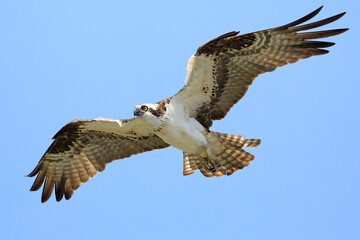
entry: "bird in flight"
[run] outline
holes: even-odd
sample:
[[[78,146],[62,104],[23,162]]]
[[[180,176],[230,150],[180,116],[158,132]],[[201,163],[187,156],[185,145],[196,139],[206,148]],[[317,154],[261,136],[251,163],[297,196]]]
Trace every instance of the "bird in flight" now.
[[[50,197],[55,186],[56,201],[60,201],[64,197],[68,200],[81,185],[106,168],[107,164],[115,160],[129,157],[136,154],[172,146],[183,151],[183,175],[189,175],[198,170],[207,177],[230,175],[247,166],[256,157],[242,148],[249,147],[256,147],[261,143],[260,139],[245,139],[241,136],[210,131],[213,121],[224,118],[232,106],[243,97],[254,80],[260,74],[273,71],[277,68],[312,56],[326,54],[328,50],[323,49],[335,44],[330,42],[312,40],[332,36],[346,32],[348,28],[321,31],[301,32],[328,24],[341,18],[346,12],[312,23],[303,24],[319,13],[322,7],[309,14],[291,23],[275,28],[239,35],[239,31],[233,31],[220,36],[199,47],[195,55],[191,56],[187,68],[187,74],[184,87],[173,96],[153,104],[138,104],[134,110],[134,118],[118,120],[99,118],[91,120],[74,120],[67,124],[54,135],[54,140],[35,168],[28,176],[32,177],[37,176],[30,190],[37,191],[44,184],[41,202],[46,202]]]

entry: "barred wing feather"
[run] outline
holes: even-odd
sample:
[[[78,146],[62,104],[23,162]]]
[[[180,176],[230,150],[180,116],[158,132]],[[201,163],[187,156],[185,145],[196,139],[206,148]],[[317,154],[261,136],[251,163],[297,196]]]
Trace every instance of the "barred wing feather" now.
[[[212,124],[212,120],[216,120],[224,118],[232,106],[236,103],[243,97],[254,80],[260,74],[273,71],[277,68],[312,56],[325,54],[330,51],[323,49],[335,44],[331,42],[319,41],[311,40],[333,36],[344,32],[349,29],[340,29],[300,33],[299,31],[307,30],[319,27],[330,23],[342,17],[346,13],[343,13],[315,22],[303,25],[299,25],[309,20],[319,13],[322,7],[302,18],[286,25],[266,30],[240,35],[234,31],[220,36],[199,47],[195,55],[190,58],[188,66],[188,72],[184,87],[173,97],[172,101],[182,101],[192,116],[196,117],[203,125],[209,128]]]
[[[57,201],[60,201],[64,195],[66,199],[70,199],[73,193],[81,184],[86,182],[92,177],[106,168],[107,164],[117,159],[125,158],[135,154],[162,148],[170,146],[160,138],[152,134],[143,126],[141,121],[134,119],[122,120],[99,119],[91,120],[74,120],[66,125],[54,136],[54,140],[33,171],[28,176],[32,177],[37,176],[30,190],[35,192],[44,184],[42,196],[42,202],[48,201],[55,185],[55,192]]]

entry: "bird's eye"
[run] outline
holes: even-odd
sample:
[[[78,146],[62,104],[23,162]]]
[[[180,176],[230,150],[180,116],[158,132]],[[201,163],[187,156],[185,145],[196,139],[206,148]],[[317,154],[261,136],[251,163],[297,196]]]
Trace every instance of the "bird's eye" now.
[[[144,105],[140,108],[144,111],[148,111],[148,107]]]

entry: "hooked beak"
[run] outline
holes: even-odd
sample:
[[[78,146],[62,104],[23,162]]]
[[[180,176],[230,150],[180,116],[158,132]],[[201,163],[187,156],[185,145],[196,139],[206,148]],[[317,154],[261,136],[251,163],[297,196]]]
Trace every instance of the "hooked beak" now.
[[[134,116],[140,116],[144,114],[144,112],[139,108],[135,108],[133,114],[134,112]]]

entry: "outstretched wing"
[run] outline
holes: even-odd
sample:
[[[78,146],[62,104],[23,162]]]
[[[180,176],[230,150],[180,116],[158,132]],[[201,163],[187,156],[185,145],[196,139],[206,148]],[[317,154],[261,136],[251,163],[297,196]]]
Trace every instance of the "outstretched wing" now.
[[[313,41],[313,39],[323,38],[336,35],[344,32],[349,29],[340,29],[312,32],[299,33],[299,31],[307,30],[322,26],[337,20],[346,13],[342,13],[326,19],[305,25],[299,25],[312,18],[319,13],[322,7],[300,19],[284,26],[242,35],[238,35],[239,32],[230,32],[218,37],[199,47],[195,55],[190,58],[188,66],[188,72],[184,87],[170,101],[180,102],[187,106],[188,110],[192,116],[197,118],[204,126],[209,128],[212,124],[212,120],[216,120],[224,118],[232,106],[240,100],[245,94],[255,78],[260,74],[273,71],[277,68],[315,55],[320,55],[328,53],[330,51],[322,49],[334,45],[334,43],[321,41]]]
[[[64,195],[67,200],[70,199],[74,191],[83,183],[87,182],[90,177],[94,177],[99,171],[103,171],[108,164],[114,160],[129,157],[132,155],[156,149],[168,147],[169,145],[146,128],[138,118],[123,120],[98,119],[92,120],[74,120],[66,125],[53,137],[54,141],[43,156],[34,170],[27,176],[32,177],[37,175],[36,179],[30,190],[37,191],[44,182],[41,202],[49,200],[55,184],[56,201],[60,201]]]

